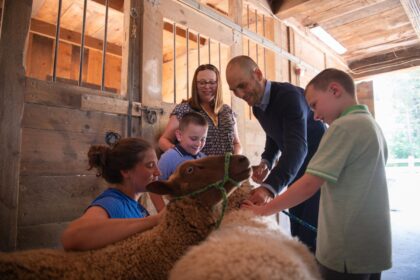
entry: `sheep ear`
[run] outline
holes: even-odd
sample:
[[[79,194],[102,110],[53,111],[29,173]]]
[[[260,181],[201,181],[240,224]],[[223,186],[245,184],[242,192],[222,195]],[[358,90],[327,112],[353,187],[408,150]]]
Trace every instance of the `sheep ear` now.
[[[153,193],[161,195],[171,195],[172,193],[171,185],[167,182],[161,181],[155,181],[150,183],[146,186],[146,190]]]

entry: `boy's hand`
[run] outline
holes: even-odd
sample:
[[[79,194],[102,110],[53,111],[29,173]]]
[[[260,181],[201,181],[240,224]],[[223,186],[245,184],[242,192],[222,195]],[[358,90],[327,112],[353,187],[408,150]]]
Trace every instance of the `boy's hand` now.
[[[269,172],[268,166],[267,166],[266,162],[262,161],[259,165],[255,166],[252,166],[252,180],[260,184],[264,181],[267,176]]]
[[[268,203],[273,198],[273,194],[266,188],[261,186],[257,188],[252,190],[251,192],[251,196],[249,197],[249,201],[257,205],[262,205]]]
[[[245,200],[241,205],[240,209],[244,209],[252,211],[253,213],[260,216],[264,214],[263,213],[264,206],[259,206],[254,204],[250,201],[249,200]]]

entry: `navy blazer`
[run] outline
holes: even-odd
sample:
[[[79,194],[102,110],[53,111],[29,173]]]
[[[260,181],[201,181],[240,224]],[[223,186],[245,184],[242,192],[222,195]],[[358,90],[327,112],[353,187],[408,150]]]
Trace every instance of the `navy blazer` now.
[[[278,158],[278,163],[271,171],[264,183],[269,184],[277,193],[303,175],[310,160],[316,151],[323,134],[327,128],[322,122],[314,120],[313,113],[310,109],[305,99],[302,88],[297,87],[289,83],[285,83],[271,82],[270,99],[267,107],[265,111],[256,106],[253,106],[253,113],[266,133],[266,139],[265,148],[262,156],[269,164],[270,170]]]

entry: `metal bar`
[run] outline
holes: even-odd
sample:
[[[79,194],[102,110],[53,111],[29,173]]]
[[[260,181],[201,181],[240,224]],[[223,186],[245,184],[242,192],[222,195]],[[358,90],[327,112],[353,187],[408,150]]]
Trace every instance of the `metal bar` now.
[[[173,23],[173,55],[174,53],[173,60],[173,77],[174,95],[174,103],[177,103],[176,98],[176,92],[177,94],[176,85],[177,85],[176,82],[176,23]]]
[[[230,19],[219,14],[214,11],[206,6],[201,4],[194,0],[177,0],[180,2],[211,18],[240,33],[244,36],[257,43],[263,46],[284,57],[292,62],[299,64],[303,66],[307,69],[312,71],[316,73],[320,72],[320,70],[303,61],[299,58],[289,53],[275,44],[275,43],[251,31],[246,28],[243,28],[239,25],[235,23]]]
[[[249,5],[247,5],[247,27],[249,30],[250,26],[250,22],[249,9]],[[248,49],[248,56],[250,56],[250,42],[249,38],[247,43]]]
[[[263,51],[263,61],[264,71],[264,75],[267,76],[266,59],[266,49],[264,46]],[[263,25],[263,35],[264,39],[266,37],[265,20],[265,16],[263,13],[262,17]]]
[[[218,53],[219,63],[218,68],[219,66],[219,73],[221,70],[221,45],[219,41],[218,44]]]
[[[60,26],[61,16],[62,4],[62,0],[59,0],[58,6],[57,21],[56,25],[55,44],[54,52],[53,71],[53,81],[56,82],[56,74],[58,55],[58,50],[60,34]]]
[[[85,33],[86,18],[87,4],[87,0],[84,0],[83,20],[82,25],[81,41],[80,54],[80,56],[79,75],[78,86],[82,85],[82,79],[83,63],[84,55]]]
[[[208,41],[208,54],[209,62],[208,62],[210,65],[211,61],[211,39],[209,36]]]
[[[255,14],[255,31],[257,35],[258,33],[258,16],[256,8],[254,12]],[[256,62],[257,66],[259,62],[258,51],[258,44],[256,44]]]
[[[189,99],[189,29],[187,26],[186,31],[186,63],[187,67],[186,72],[187,86],[187,99]]]
[[[105,75],[106,54],[107,44],[107,40],[108,22],[108,18],[109,4],[109,0],[106,0],[105,13],[105,26],[104,35],[103,46],[102,65],[102,71],[101,86],[101,90],[104,91]]]
[[[197,44],[198,60],[198,66],[200,66],[200,33],[197,33]]]

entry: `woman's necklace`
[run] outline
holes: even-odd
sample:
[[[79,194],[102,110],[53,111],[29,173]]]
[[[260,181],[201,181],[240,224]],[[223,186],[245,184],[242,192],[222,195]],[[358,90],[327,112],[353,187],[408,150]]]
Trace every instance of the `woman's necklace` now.
[[[207,110],[209,109],[204,106],[201,106],[202,108],[212,121],[215,127],[216,126],[217,128],[218,124],[218,118],[217,114],[215,114],[213,110]]]

